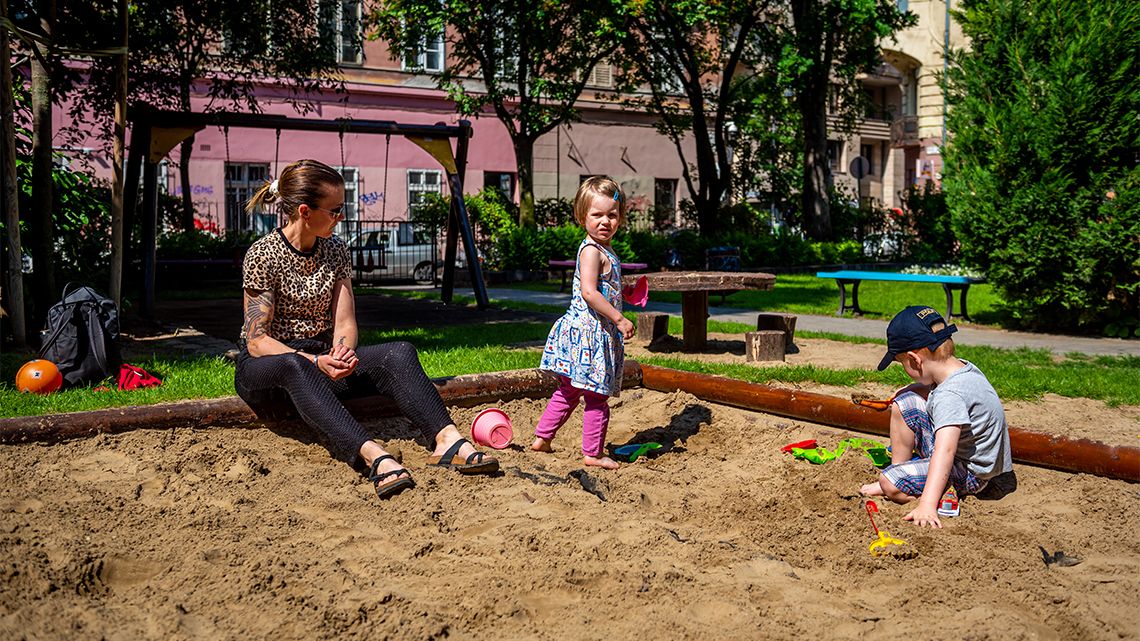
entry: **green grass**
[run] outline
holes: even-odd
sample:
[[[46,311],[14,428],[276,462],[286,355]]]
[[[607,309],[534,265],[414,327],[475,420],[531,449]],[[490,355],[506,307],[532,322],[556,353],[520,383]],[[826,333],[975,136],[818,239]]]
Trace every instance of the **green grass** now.
[[[1095,357],[1072,353],[1059,362],[1047,350],[1011,349],[958,345],[958,355],[973,362],[985,372],[1003,400],[1033,400],[1046,393],[1103,400],[1112,405],[1140,405],[1140,357]],[[233,365],[224,359],[203,357],[140,360],[134,363],[165,380],[161,387],[125,392],[72,389],[45,396],[18,393],[13,386],[16,370],[33,355],[27,352],[0,354],[0,417],[35,415],[233,395]],[[539,350],[515,349],[511,345],[545,340],[551,326],[547,322],[521,322],[363,332],[360,341],[365,344],[407,339],[417,347],[426,372],[433,377],[537,367],[540,357]],[[898,366],[882,372],[856,368],[833,370],[808,365],[758,368],[744,365],[705,363],[656,354],[643,360],[647,363],[689,371],[721,375],[752,382],[813,383],[851,387],[867,381],[900,387],[910,381]],[[885,340],[852,337],[818,332],[797,332],[800,338],[823,338],[854,343],[884,344]],[[753,327],[738,323],[710,321],[709,331],[742,335]],[[681,319],[670,318],[670,334],[681,335]],[[500,306],[518,309],[518,304],[502,302]],[[427,298],[432,296],[415,291],[409,295]],[[562,308],[541,310],[562,312]]]
[[[710,295],[710,305],[718,306],[805,314],[832,315],[838,309],[839,293],[834,280],[817,278],[811,274],[779,274],[773,291],[741,291],[725,296],[722,303],[720,295]],[[910,305],[928,305],[940,310],[945,310],[945,294],[939,284],[877,281],[864,281],[859,288],[859,302],[865,318],[890,318],[899,310]],[[1002,300],[989,284],[977,284],[970,287],[968,302],[971,317],[976,324],[996,326],[1003,317],[998,308]],[[559,281],[549,281],[542,283],[524,283],[509,286],[514,288],[541,291],[558,291]],[[681,293],[652,291],[650,295],[653,302],[681,303]],[[959,304],[956,294],[955,307]],[[853,316],[850,311],[845,316]]]
[[[1046,350],[1004,350],[999,348],[958,346],[957,355],[972,362],[984,372],[1001,399],[1034,401],[1047,393],[1074,398],[1080,397],[1101,400],[1110,405],[1140,405],[1140,391],[1132,381],[1140,380],[1140,358],[1073,355],[1058,363]],[[870,369],[851,369],[831,370],[810,365],[766,367],[700,362],[676,357],[653,356],[641,359],[647,363],[687,371],[718,375],[757,383],[780,382],[788,383],[813,382],[821,384],[852,387],[865,382],[873,382],[900,387],[911,382],[901,367],[892,366],[881,372]],[[874,364],[865,364],[872,369]]]
[[[90,388],[69,389],[48,395],[24,394],[14,388],[15,372],[34,355],[27,352],[0,354],[0,417],[26,416],[79,411],[131,405],[146,405],[177,400],[213,398],[235,394],[233,382],[234,368],[230,362],[219,358],[196,357],[185,359],[144,359],[132,363],[161,378],[164,383],[159,387],[130,391],[118,391],[113,383],[107,382],[108,391],[95,391]],[[419,349],[422,364],[430,377],[537,367],[541,355],[532,350],[506,349],[511,344],[545,339],[550,328],[547,323],[495,323],[475,326],[457,326],[438,328],[362,332],[361,341],[365,344],[407,339]]]
[[[545,323],[494,323],[475,326],[458,326],[362,332],[361,343],[369,344],[397,340],[407,340],[416,346],[425,370],[430,377],[437,377],[538,367],[540,354],[533,350],[506,348],[516,343],[544,340],[551,327]]]
[[[131,363],[163,379],[163,384],[157,387],[128,391],[119,391],[113,380],[106,383],[107,391],[95,391],[89,387],[64,390],[47,395],[20,393],[14,386],[16,372],[31,355],[26,353],[6,353],[0,359],[0,417],[26,416],[90,410],[131,405],[145,405],[179,400],[213,398],[234,394],[233,380],[234,366],[225,359],[201,356],[185,359],[144,359]]]
[[[979,346],[957,345],[958,356],[975,363],[985,373],[1001,397],[1008,400],[1034,400],[1046,393],[1103,400],[1110,404],[1140,405],[1140,388],[1131,382],[1140,379],[1140,357],[1092,357],[1080,354],[1070,354],[1058,364],[1049,351],[1023,348],[1014,350]],[[901,386],[911,382],[900,367],[892,367],[883,372],[856,368],[841,370],[832,370],[809,366],[759,368],[742,365],[699,363],[683,359],[654,356],[644,360],[648,363],[690,371],[717,374],[754,382],[812,382],[831,385],[854,386],[867,381]],[[797,331],[797,337],[832,340],[841,342],[885,345],[885,338],[856,337],[828,332]],[[563,306],[538,305],[493,299],[491,303],[502,308],[560,313],[566,310]],[[743,335],[755,327],[741,323],[710,320],[707,328],[711,332]],[[545,325],[530,323],[535,327],[528,336],[511,340],[513,330],[499,330],[508,342],[544,339],[549,328]],[[512,354],[512,365],[495,368],[500,370],[536,366],[517,354]],[[682,335],[682,319],[670,316],[669,333]],[[419,298],[438,298],[438,292],[405,292]],[[457,296],[455,301],[473,304],[473,298]],[[627,312],[626,316],[635,321],[636,312]],[[465,328],[458,335],[465,336],[470,334]]]

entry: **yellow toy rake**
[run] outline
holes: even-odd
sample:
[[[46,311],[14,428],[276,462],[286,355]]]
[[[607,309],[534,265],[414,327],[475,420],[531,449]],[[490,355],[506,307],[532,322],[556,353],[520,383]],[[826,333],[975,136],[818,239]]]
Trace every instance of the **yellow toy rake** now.
[[[865,506],[877,539],[868,546],[870,554],[877,557],[886,556],[897,558],[908,559],[917,556],[917,550],[903,540],[891,537],[889,533],[878,528],[874,520],[874,514],[880,513],[875,501],[867,500]]]

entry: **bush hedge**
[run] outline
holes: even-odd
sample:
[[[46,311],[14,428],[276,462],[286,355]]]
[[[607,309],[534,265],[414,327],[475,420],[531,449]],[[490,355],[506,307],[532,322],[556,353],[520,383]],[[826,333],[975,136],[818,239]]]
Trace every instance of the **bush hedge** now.
[[[1005,299],[1010,316],[1022,325],[1046,329],[1083,329],[1118,334],[1135,325],[1140,309],[1140,171],[1137,161],[1140,134],[1140,4],[1132,0],[1106,0],[1088,3],[1065,0],[979,0],[965,4],[957,17],[972,45],[969,52],[958,52],[948,77],[950,143],[946,151],[945,187],[963,259],[982,268]]]

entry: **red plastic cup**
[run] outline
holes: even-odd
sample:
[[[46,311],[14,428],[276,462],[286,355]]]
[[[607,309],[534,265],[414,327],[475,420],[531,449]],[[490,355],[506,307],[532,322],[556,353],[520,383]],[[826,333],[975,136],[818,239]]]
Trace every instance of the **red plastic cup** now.
[[[504,449],[509,446],[513,438],[513,432],[510,419],[506,413],[497,408],[489,408],[479,413],[475,418],[472,424],[472,436],[477,444],[497,449]]]

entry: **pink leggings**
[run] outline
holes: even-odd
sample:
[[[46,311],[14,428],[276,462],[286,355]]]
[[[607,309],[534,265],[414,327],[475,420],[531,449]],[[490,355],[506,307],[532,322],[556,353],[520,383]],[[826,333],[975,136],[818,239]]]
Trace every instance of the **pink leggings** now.
[[[571,386],[570,379],[561,375],[559,388],[554,392],[541,417],[535,430],[536,436],[549,441],[553,439],[558,429],[562,427],[578,404],[581,397],[585,397],[582,451],[585,456],[600,457],[603,453],[610,412],[607,396]]]

